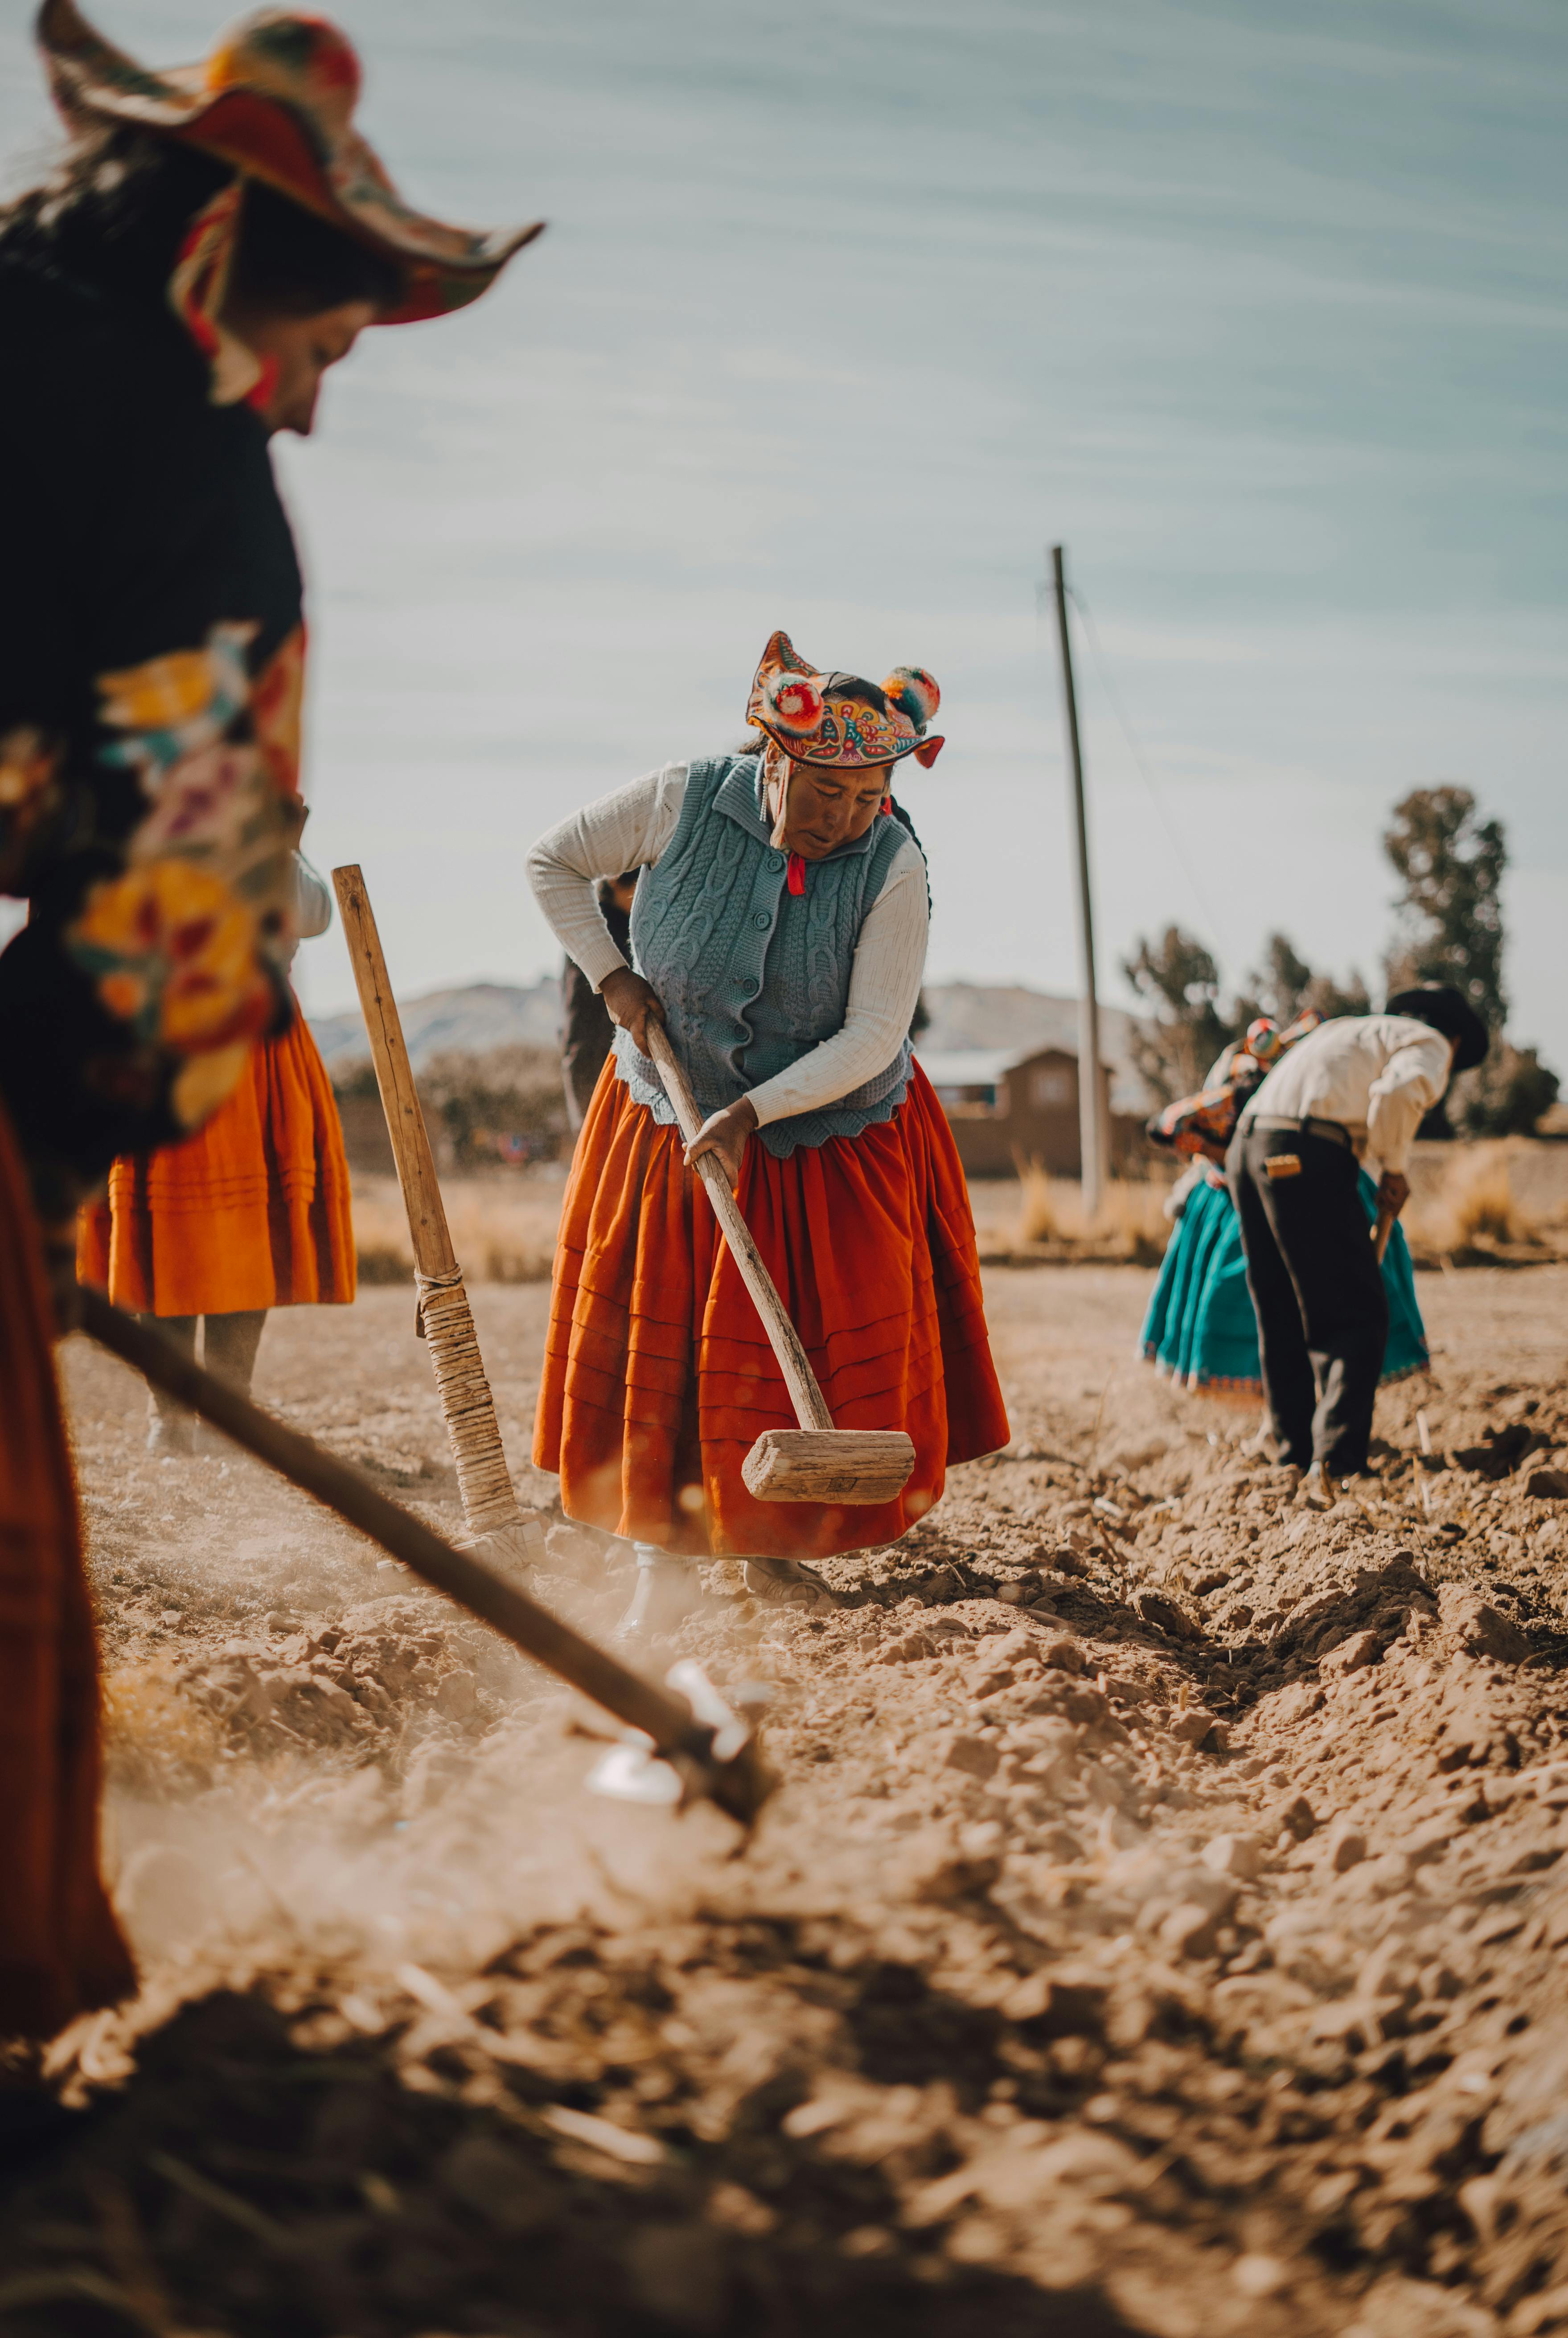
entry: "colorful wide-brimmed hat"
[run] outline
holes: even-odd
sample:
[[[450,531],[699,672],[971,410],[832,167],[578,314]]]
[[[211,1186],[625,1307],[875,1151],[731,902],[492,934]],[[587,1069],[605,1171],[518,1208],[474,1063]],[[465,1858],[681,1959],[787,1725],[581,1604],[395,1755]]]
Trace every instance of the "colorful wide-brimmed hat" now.
[[[912,754],[928,769],[944,745],[942,735],[927,736],[926,728],[941,703],[935,679],[920,668],[899,667],[879,686],[848,673],[816,671],[799,657],[784,632],[775,631],[766,645],[754,682],[746,718],[794,761],[843,769],[886,767]]]
[[[470,230],[413,211],[400,199],[375,152],[351,126],[362,76],[358,55],[344,33],[324,17],[262,8],[228,28],[203,64],[159,71],[143,70],[98,35],[71,0],[44,0],[35,26],[55,103],[72,129],[119,123],[191,144],[272,189],[395,262],[407,286],[402,303],[380,314],[378,323],[402,323],[435,317],[466,305],[487,289],[517,250],[541,232],[543,221],[508,230]]]

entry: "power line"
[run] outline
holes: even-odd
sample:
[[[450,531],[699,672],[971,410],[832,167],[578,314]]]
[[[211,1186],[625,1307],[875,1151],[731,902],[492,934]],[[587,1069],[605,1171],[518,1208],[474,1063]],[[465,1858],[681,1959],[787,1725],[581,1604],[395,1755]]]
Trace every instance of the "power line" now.
[[[1185,877],[1210,933],[1218,942],[1224,937],[1220,919],[1217,918],[1184,847],[1178,830],[1173,824],[1148,761],[1136,739],[1117,689],[1091,613],[1078,585],[1070,584],[1067,589],[1082,622],[1100,680],[1135,765],[1147,788],[1175,858]]]

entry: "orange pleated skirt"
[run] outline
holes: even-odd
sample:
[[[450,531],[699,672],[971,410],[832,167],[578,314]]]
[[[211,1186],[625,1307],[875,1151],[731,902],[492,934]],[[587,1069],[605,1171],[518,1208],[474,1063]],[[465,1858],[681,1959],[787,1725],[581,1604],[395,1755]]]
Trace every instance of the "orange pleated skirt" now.
[[[778,1366],[697,1178],[683,1166],[680,1135],[633,1100],[606,1064],[579,1135],[564,1203],[535,1440],[536,1465],[559,1475],[567,1516],[688,1556],[766,1556],[811,1560],[897,1538],[941,1497],[947,1466],[999,1449],[1010,1433],[988,1342],[968,1193],[946,1118],[919,1066],[892,1119],[779,1160],[754,1138],[747,1148],[736,1197],[765,1264],[804,1343],[836,1426],[907,1431],[917,1449],[913,1476],[898,1498],[878,1507],[760,1503],[745,1488],[740,1465],[762,1431],[798,1426]]]
[[[94,1625],[84,1571],[75,1488],[54,1368],[52,1314],[30,1193],[8,1125],[0,1114],[0,2037],[47,2036],[80,2013],[120,1998],[135,1987],[135,1973],[101,1881],[98,1842],[101,1785],[100,1695]]]
[[[287,1033],[255,1048],[235,1093],[199,1133],[180,1144],[113,1163],[106,1201],[82,1213],[78,1231],[78,1275],[127,1309],[161,1317],[219,1314],[298,1304],[352,1302],[357,1286],[349,1176],[335,1100],[317,1047],[302,1017],[297,1014]]]

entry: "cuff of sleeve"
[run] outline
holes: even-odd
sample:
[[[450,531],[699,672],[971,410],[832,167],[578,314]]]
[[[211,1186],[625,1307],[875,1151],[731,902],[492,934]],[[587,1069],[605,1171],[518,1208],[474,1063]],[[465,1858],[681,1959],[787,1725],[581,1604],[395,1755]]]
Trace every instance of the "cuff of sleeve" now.
[[[627,961],[606,933],[601,938],[571,952],[580,968],[597,992],[612,972],[627,968]]]
[[[779,1081],[774,1078],[745,1093],[756,1115],[757,1125],[760,1128],[783,1116],[787,1116],[788,1107],[787,1101],[781,1101],[778,1095]]]

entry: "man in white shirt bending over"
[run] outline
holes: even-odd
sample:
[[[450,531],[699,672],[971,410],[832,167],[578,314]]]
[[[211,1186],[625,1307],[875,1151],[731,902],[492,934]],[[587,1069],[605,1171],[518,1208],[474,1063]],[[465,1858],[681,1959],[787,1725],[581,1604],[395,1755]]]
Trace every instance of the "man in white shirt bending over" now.
[[[1486,1027],[1460,992],[1448,985],[1426,984],[1393,995],[1382,1015],[1336,1018],[1301,1040],[1259,1086],[1243,1112],[1226,1162],[1258,1327],[1263,1380],[1280,1459],[1324,1478],[1364,1473],[1388,1324],[1386,1295],[1357,1189],[1361,1156],[1373,1156],[1380,1167],[1379,1201],[1395,1216],[1407,1198],[1409,1150],[1424,1115],[1443,1097],[1453,1074],[1480,1063],[1489,1045]]]

